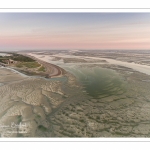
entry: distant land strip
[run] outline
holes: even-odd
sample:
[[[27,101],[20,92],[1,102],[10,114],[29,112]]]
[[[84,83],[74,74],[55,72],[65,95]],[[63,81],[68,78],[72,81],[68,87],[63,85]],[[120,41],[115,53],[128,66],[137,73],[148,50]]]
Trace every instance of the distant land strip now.
[[[39,63],[46,69],[46,73],[48,74],[47,78],[49,78],[63,75],[67,72],[66,71],[58,66],[47,62],[41,60],[36,58],[33,56],[32,56],[25,54],[20,54],[25,56],[31,58],[34,60],[38,61],[38,63]]]

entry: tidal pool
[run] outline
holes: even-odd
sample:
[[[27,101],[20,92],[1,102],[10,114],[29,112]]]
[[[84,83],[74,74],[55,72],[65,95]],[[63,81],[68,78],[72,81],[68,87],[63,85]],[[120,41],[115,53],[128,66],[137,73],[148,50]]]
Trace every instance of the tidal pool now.
[[[114,71],[110,69],[107,69],[99,67],[86,67],[88,66],[83,67],[77,66],[73,66],[75,67],[65,67],[63,68],[74,75],[79,83],[83,86],[83,91],[94,98],[98,98],[108,95],[106,96],[117,95],[122,94],[122,93],[125,89],[125,84],[123,80],[119,74],[118,74]]]

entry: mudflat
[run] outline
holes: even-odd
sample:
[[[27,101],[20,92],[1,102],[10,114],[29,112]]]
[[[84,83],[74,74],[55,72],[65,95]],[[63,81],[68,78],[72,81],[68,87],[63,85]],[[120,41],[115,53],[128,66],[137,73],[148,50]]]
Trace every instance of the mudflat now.
[[[0,89],[0,129],[1,137],[17,137],[24,136],[26,137],[51,136],[50,133],[46,135],[50,127],[49,116],[57,107],[61,105],[61,103],[65,101],[67,97],[67,96],[62,89],[62,82],[61,82],[57,80],[49,80],[44,78],[36,77],[24,76],[9,69],[0,67],[0,84],[1,82]],[[68,87],[70,83],[68,81],[67,85]]]
[[[50,65],[57,66],[63,70],[65,70],[61,76],[55,76],[55,78],[47,78],[40,76],[30,76],[19,73],[12,69],[8,69],[3,67],[0,68],[0,129],[1,137],[150,137],[149,117],[150,113],[149,111],[150,105],[150,95],[149,91],[150,87],[150,77],[149,75],[128,67],[108,62],[96,62],[91,60],[90,54],[84,58],[84,55],[79,57],[90,62],[80,63],[77,58],[72,60],[76,62],[62,62],[63,58],[68,57],[68,53],[62,54],[54,52],[56,53],[54,55],[34,54],[38,59]],[[57,61],[53,59],[56,55],[63,57]]]

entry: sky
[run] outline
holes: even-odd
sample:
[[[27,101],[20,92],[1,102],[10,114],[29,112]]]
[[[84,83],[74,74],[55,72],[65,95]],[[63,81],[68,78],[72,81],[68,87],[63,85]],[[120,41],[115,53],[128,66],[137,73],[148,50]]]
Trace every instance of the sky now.
[[[0,50],[122,50],[150,50],[150,13],[144,13],[139,13],[0,13]]]

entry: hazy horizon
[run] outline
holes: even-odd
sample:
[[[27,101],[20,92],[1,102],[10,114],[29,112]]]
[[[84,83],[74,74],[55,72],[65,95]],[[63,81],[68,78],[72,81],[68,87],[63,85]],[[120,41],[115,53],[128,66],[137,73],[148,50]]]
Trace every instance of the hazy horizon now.
[[[0,40],[0,51],[8,51],[33,50],[82,50],[150,50],[150,13],[0,13],[0,33],[1,31]]]

